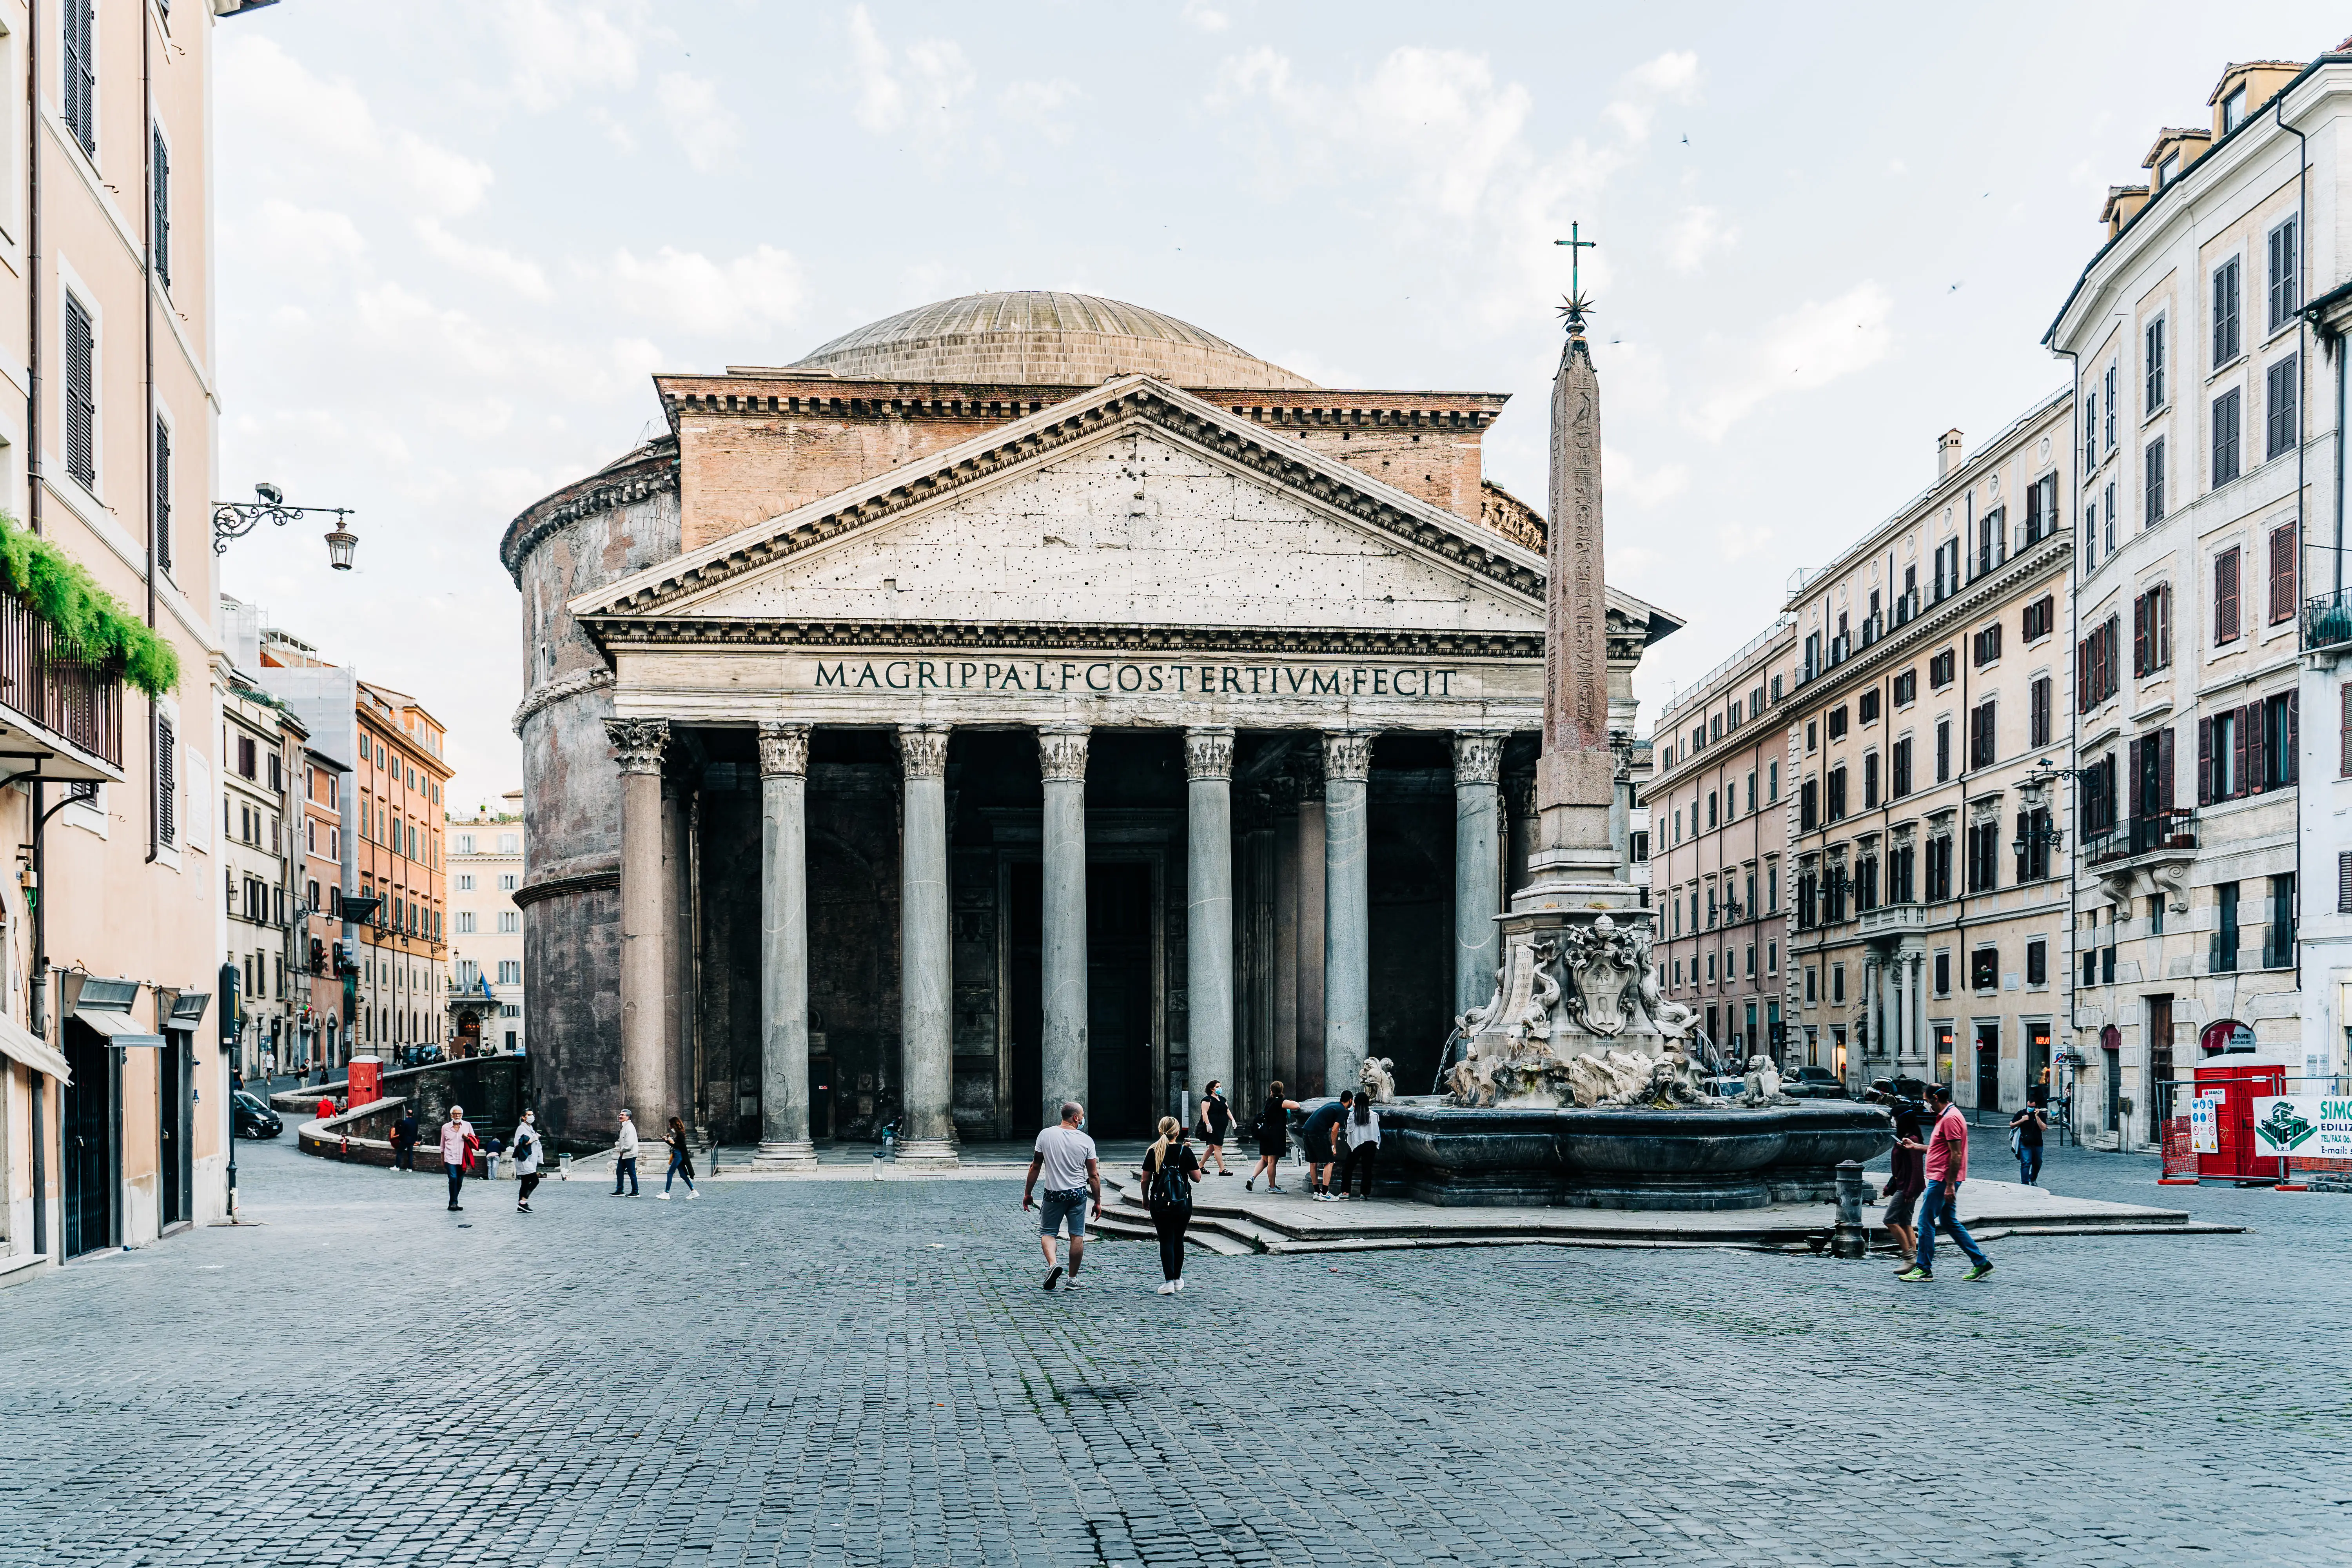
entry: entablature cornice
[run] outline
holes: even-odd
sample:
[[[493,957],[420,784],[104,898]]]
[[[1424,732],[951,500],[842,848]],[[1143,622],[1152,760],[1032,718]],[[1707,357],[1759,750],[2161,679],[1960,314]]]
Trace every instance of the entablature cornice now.
[[[1543,634],[1331,627],[1315,628],[1224,626],[1113,626],[1045,621],[996,623],[674,617],[590,617],[585,623],[608,647],[846,647],[885,649],[965,649],[1010,653],[1071,650],[1155,654],[1246,653],[1280,656],[1543,661]]]
[[[2062,529],[1948,597],[1811,681],[1800,684],[1790,691],[1789,701],[1801,719],[1803,712],[1847,695],[1858,686],[1884,679],[1892,666],[1918,657],[1927,645],[1958,634],[1969,625],[2001,609],[2007,597],[2038,583],[2042,576],[2063,574],[2072,562],[2072,538]]]

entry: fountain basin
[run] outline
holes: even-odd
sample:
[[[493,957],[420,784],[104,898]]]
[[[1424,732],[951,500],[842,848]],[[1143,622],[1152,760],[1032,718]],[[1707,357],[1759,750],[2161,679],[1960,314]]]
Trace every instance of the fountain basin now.
[[[1727,1210],[1834,1200],[1836,1166],[1846,1160],[1867,1162],[1893,1147],[1892,1118],[1876,1105],[1824,1100],[1755,1109],[1463,1108],[1435,1097],[1399,1100],[1381,1107],[1384,1173],[1394,1172],[1412,1198],[1439,1205],[1543,1205],[1664,1210]]]

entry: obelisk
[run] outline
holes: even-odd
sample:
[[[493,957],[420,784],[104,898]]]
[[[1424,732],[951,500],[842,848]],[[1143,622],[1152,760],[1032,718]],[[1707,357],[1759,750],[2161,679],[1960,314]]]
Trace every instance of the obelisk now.
[[[1637,903],[1638,891],[1623,880],[1610,831],[1610,807],[1614,793],[1614,761],[1608,727],[1609,712],[1599,383],[1584,332],[1583,312],[1572,305],[1568,313],[1568,334],[1553,388],[1551,413],[1544,725],[1537,776],[1538,830],[1529,861],[1530,881],[1513,900],[1512,909],[1620,910]]]

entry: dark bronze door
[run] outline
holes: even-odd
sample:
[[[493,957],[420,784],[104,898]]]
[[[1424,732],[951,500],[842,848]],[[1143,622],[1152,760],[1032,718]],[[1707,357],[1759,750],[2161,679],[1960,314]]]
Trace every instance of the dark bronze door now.
[[[1157,1119],[1150,1068],[1151,968],[1150,867],[1140,862],[1092,863],[1088,868],[1088,1126],[1097,1137],[1150,1137]]]
[[[63,1096],[64,1253],[69,1258],[113,1246],[116,1161],[114,1144],[115,1051],[93,1040],[83,1026],[68,1027],[68,1058],[71,1076]]]

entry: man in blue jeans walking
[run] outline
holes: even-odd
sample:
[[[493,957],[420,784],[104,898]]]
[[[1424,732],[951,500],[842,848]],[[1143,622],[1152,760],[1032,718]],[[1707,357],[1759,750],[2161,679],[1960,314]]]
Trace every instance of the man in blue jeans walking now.
[[[1918,1247],[1915,1267],[1897,1277],[1903,1282],[1931,1282],[1936,1229],[1940,1223],[1974,1265],[1963,1279],[1972,1282],[1988,1278],[1994,1267],[1957,1216],[1957,1196],[1966,1176],[1969,1142],[1967,1121],[1952,1104],[1949,1086],[1932,1083],[1926,1088],[1929,1107],[1937,1116],[1928,1140],[1925,1161],[1926,1184],[1918,1223]]]

